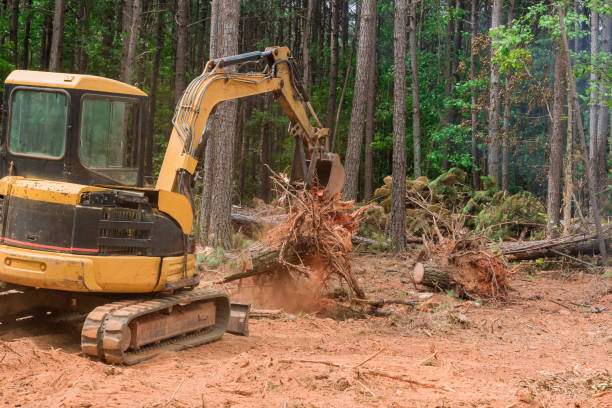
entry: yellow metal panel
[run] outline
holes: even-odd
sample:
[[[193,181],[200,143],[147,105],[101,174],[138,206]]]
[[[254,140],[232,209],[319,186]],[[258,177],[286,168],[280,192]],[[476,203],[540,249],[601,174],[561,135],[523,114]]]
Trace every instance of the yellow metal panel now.
[[[191,232],[193,224],[193,212],[191,204],[187,198],[180,194],[168,191],[160,190],[158,194],[158,209],[163,212],[171,216],[180,226],[184,234],[188,234]]]
[[[124,256],[114,256],[110,257],[102,256],[95,257],[94,281],[105,292],[153,292],[158,280],[160,258],[154,257]]]
[[[13,247],[5,245],[0,245],[0,281],[27,286],[58,290],[82,292],[133,293],[148,293],[154,291],[157,285],[163,289],[166,280],[158,279],[160,258],[154,257],[122,256],[95,256],[53,253]],[[169,268],[166,275],[172,275]]]
[[[14,176],[7,176],[0,179],[0,195],[7,195],[10,193],[12,185],[16,180],[18,180],[22,179],[22,177]]]
[[[183,279],[183,272],[184,256],[178,256],[176,257],[164,257],[162,263],[162,269],[159,283],[155,289],[155,291],[164,291],[165,283],[170,282],[174,282]],[[194,276],[195,272],[195,255],[189,254],[187,257],[187,266],[186,270],[187,274],[186,278],[190,278]]]
[[[68,89],[76,89],[94,91],[142,96],[146,96],[146,93],[134,86],[126,84],[122,82],[106,78],[88,75],[46,72],[40,71],[16,70],[11,72],[4,83],[32,86],[48,87]]]
[[[0,182],[0,194],[2,184],[6,183],[11,185],[10,194],[13,196],[32,200],[50,202],[62,204],[77,205],[80,201],[81,194],[88,191],[104,190],[103,188],[83,185],[63,182],[34,179],[28,179],[12,177],[5,177]]]

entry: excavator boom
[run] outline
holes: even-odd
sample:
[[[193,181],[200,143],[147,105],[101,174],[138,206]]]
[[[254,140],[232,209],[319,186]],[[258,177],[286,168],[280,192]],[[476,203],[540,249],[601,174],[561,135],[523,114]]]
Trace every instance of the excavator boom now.
[[[190,193],[186,182],[195,172],[210,131],[208,127],[210,117],[217,105],[223,101],[272,92],[290,121],[289,133],[296,138],[291,180],[295,182],[302,181],[307,185],[315,183],[325,187],[325,198],[333,197],[341,190],[344,180],[344,170],[337,155],[325,151],[325,142],[329,134],[329,129],[313,127],[304,105],[306,104],[314,118],[318,122],[300,82],[295,73],[295,65],[289,49],[285,47],[271,47],[262,52],[253,52],[212,60],[207,63],[203,73],[189,84],[176,108],[173,120],[173,129],[155,189],[176,192],[189,196]],[[252,61],[263,61],[267,64],[263,73],[239,73],[230,71],[226,68]]]

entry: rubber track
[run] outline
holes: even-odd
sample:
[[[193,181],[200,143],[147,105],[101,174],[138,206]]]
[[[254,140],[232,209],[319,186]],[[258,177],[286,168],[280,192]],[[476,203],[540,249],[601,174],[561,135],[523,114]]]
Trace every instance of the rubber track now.
[[[205,290],[196,290],[178,294],[153,298],[121,301],[100,306],[90,312],[85,321],[82,329],[81,344],[83,353],[90,356],[110,363],[132,365],[151,358],[164,351],[175,351],[211,342],[220,339],[227,328],[230,312],[230,306],[228,296],[223,292],[216,292]],[[132,320],[150,314],[167,309],[177,304],[186,305],[194,302],[203,303],[214,302],[216,313],[215,325],[207,328],[171,338],[163,341],[144,346],[137,350],[121,351],[122,335],[124,330]]]

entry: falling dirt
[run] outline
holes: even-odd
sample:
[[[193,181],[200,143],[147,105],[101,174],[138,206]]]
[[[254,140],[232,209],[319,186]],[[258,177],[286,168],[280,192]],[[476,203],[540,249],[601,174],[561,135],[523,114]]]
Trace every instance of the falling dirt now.
[[[393,407],[612,407],[612,313],[612,280],[574,273],[570,278],[555,274],[528,276],[517,272],[509,282],[512,289],[504,301],[478,303],[460,300],[440,294],[426,295],[417,293],[405,274],[405,261],[387,256],[357,256],[353,265],[356,277],[370,298],[428,299],[424,308],[390,304],[379,311],[388,316],[376,317],[366,314],[343,315],[339,308],[328,318],[315,313],[293,313],[274,320],[252,320],[249,337],[226,335],[219,342],[184,351],[166,354],[132,367],[111,366],[85,358],[79,351],[79,320],[73,316],[54,322],[48,318],[28,319],[9,326],[0,326],[0,406],[13,407]]]

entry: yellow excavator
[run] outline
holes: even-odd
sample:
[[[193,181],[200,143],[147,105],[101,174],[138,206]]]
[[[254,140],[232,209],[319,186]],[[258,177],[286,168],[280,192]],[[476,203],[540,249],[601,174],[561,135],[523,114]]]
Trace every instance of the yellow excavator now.
[[[319,123],[296,74],[294,58],[287,47],[270,47],[263,51],[209,60],[202,74],[189,84],[175,110],[173,128],[155,187],[145,187],[143,171],[147,95],[134,86],[96,76],[17,70],[5,78],[2,140],[0,146],[0,319],[3,324],[31,315],[68,311],[86,314],[81,335],[82,353],[109,363],[135,364],[166,350],[178,350],[217,340],[228,330],[242,335],[248,332],[248,312],[243,305],[231,304],[225,292],[199,288],[194,255],[192,183],[210,132],[209,117],[221,101],[272,92],[290,121],[290,134],[296,138],[291,180],[297,189],[316,184],[325,190],[326,199],[338,194],[344,181],[344,170],[337,155],[325,151],[328,132]],[[240,73],[231,67],[255,62],[264,67],[259,73]],[[321,127],[312,127],[311,118]]]

